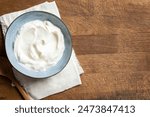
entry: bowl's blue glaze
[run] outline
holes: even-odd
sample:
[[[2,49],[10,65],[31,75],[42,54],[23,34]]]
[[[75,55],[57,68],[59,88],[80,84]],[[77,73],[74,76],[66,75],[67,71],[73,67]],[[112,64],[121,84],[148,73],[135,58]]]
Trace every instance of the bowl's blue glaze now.
[[[60,72],[67,64],[71,56],[72,49],[72,45],[71,36],[69,31],[65,25],[62,21],[61,19],[60,19],[56,16],[52,14],[46,12],[40,11],[30,11],[32,12],[23,13],[25,14],[21,15],[12,22],[7,31],[5,38],[5,45],[6,53],[10,62],[15,69],[24,75],[33,78],[46,78],[54,75]],[[64,36],[65,49],[62,57],[56,65],[49,68],[45,71],[39,71],[29,70],[20,65],[14,54],[14,44],[15,38],[17,34],[18,30],[20,30],[21,26],[27,22],[32,21],[34,20],[43,20],[41,21],[47,20],[51,22],[56,26],[60,28]]]

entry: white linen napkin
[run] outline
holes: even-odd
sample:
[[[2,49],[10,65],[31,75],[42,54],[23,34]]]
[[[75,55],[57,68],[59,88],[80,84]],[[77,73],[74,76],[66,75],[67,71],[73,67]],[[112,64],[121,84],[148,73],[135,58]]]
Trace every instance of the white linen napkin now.
[[[41,99],[45,97],[53,94],[58,93],[73,87],[81,84],[80,75],[81,74],[85,72],[83,70],[79,63],[78,59],[76,57],[74,50],[73,51],[71,57],[71,58],[65,68],[59,73],[54,76],[44,79],[34,79],[26,77],[21,74],[14,69],[13,70],[16,78],[24,88],[29,95],[34,99]],[[38,11],[45,11],[54,14],[59,17],[60,17],[60,15],[56,4],[55,1],[53,2],[46,2],[21,11],[14,12],[12,13],[6,14],[0,17],[0,22],[1,22],[3,34],[5,35],[7,29],[13,20],[20,15],[26,12],[37,10]]]

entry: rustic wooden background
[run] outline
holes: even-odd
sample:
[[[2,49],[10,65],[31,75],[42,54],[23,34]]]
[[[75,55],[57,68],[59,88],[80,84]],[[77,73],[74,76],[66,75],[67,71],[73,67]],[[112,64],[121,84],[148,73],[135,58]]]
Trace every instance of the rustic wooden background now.
[[[150,99],[150,0],[55,0],[58,6],[63,20],[66,24],[70,30],[73,38],[73,46],[77,54],[77,56],[83,68],[84,68],[85,74],[81,76],[82,81],[82,85],[68,90],[62,93],[57,94],[44,99]],[[46,0],[0,0],[0,15],[11,12],[24,9],[43,2]],[[23,99],[15,87],[11,87],[10,82],[7,78],[0,77],[0,99]],[[1,59],[6,56],[4,49],[4,43],[2,38],[2,34],[0,34],[0,51]]]

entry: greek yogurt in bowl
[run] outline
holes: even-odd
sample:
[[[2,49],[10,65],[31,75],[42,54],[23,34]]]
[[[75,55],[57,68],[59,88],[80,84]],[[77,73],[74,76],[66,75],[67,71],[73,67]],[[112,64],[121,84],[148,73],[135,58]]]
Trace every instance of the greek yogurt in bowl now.
[[[47,12],[39,11],[33,11],[22,14],[13,21],[9,27],[5,36],[5,47],[7,56],[14,69],[21,75],[25,78],[25,77],[29,78],[47,78],[56,74],[63,70],[64,68],[67,64],[70,59],[72,51],[72,42],[70,33],[68,29],[61,19],[54,15]]]
[[[31,21],[27,23],[24,24],[18,32],[14,43],[14,53],[17,59],[21,65],[28,69],[38,71],[46,71],[46,69],[57,64],[57,63],[61,58],[62,57],[65,46],[64,45],[64,37],[60,29],[54,25],[50,22],[49,21],[45,21],[35,20],[36,21]]]

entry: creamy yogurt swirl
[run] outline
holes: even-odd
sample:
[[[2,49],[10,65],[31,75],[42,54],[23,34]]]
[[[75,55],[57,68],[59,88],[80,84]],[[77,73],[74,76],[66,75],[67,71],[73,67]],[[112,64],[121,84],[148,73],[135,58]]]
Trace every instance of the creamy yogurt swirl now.
[[[16,39],[14,43],[14,52],[16,57],[20,64],[24,66],[25,68],[37,71],[44,71],[48,68],[55,65],[60,59],[62,57],[65,46],[64,45],[64,37],[60,29],[56,26],[51,23],[52,22],[46,21],[35,20],[24,24],[18,32]]]

